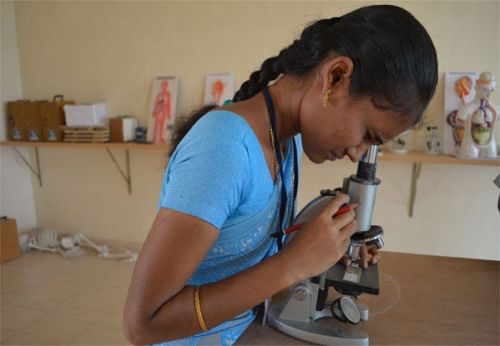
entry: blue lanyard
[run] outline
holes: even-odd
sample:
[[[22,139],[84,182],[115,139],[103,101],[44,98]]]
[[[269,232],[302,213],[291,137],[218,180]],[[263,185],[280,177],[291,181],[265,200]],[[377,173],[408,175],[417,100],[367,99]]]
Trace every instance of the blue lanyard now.
[[[283,223],[288,203],[287,202],[287,194],[284,174],[283,169],[283,159],[278,137],[276,126],[276,116],[273,102],[271,96],[267,87],[264,87],[263,93],[268,111],[272,132],[274,145],[274,149],[279,168],[279,172],[281,179],[281,189],[280,210],[278,226],[278,230],[281,234],[291,222],[295,213],[295,200],[297,195],[298,183],[298,166],[297,151],[295,139],[293,139],[294,175],[293,180],[294,187],[292,197],[292,210],[286,227],[283,227]],[[278,237],[278,250],[281,250],[283,243],[283,235]]]

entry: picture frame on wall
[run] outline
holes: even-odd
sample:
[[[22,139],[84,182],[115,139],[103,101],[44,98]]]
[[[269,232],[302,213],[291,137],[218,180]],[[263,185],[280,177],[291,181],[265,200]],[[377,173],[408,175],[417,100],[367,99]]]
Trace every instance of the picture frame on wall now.
[[[464,129],[456,124],[455,118],[459,108],[473,100],[476,92],[475,87],[475,83],[480,73],[472,71],[458,72],[445,72],[445,79],[444,112],[443,141],[443,154],[457,155],[459,147],[464,135]]]
[[[152,84],[151,99],[148,117],[147,142],[161,144],[167,143],[169,139],[171,130],[173,126],[177,113],[177,105],[179,89],[179,79],[175,76],[167,76],[163,77],[155,77]]]
[[[234,93],[234,76],[230,73],[211,73],[206,75],[205,83],[204,98],[204,104],[215,104],[219,106],[223,105],[226,100],[232,100]]]

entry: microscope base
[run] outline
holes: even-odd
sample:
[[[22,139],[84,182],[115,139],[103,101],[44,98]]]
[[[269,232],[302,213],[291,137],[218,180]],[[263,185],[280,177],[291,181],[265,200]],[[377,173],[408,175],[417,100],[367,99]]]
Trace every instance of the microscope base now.
[[[350,346],[369,345],[369,340],[368,335],[362,332],[349,331],[345,330],[329,328],[316,322],[312,319],[307,322],[303,322],[281,319],[280,316],[285,306],[285,303],[270,305],[267,317],[268,323],[279,331],[296,338],[316,344],[325,345],[348,345]]]
[[[333,308],[327,304],[328,288],[333,287],[342,294],[355,297],[362,293],[378,294],[379,290],[377,265],[369,265],[366,270],[361,270],[361,275],[357,283],[343,280],[347,267],[339,264],[332,267],[320,277],[315,277],[301,282],[292,287],[285,302],[271,303],[267,315],[267,320],[271,326],[286,334],[315,344],[332,345],[369,345],[369,339],[367,334],[362,332],[337,328],[333,329],[315,321],[328,317],[333,317]],[[369,317],[368,306],[354,302],[358,307],[361,321],[367,321]]]

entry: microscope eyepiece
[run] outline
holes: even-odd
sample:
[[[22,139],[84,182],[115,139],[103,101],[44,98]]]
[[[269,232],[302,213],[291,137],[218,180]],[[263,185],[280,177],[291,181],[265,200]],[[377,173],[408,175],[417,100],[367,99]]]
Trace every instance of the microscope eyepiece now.
[[[362,161],[369,164],[376,164],[378,152],[378,145],[371,145],[361,159],[361,161]]]
[[[356,177],[361,180],[371,182],[375,181],[376,177],[376,164],[378,152],[378,145],[371,145],[367,151],[363,156],[359,162],[356,174]]]

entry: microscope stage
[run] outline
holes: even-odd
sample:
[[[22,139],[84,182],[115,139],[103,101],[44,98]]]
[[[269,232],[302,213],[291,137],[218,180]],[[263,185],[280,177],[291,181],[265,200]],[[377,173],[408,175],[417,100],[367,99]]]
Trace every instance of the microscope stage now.
[[[358,284],[352,281],[344,280],[344,275],[346,271],[346,267],[342,264],[338,263],[329,269],[326,277],[325,286],[332,286],[339,292],[343,294],[356,296],[362,293],[366,293],[375,295],[379,295],[379,289],[378,264],[369,264],[367,269],[361,269],[361,276]],[[311,278],[312,282],[319,283],[319,277]]]

